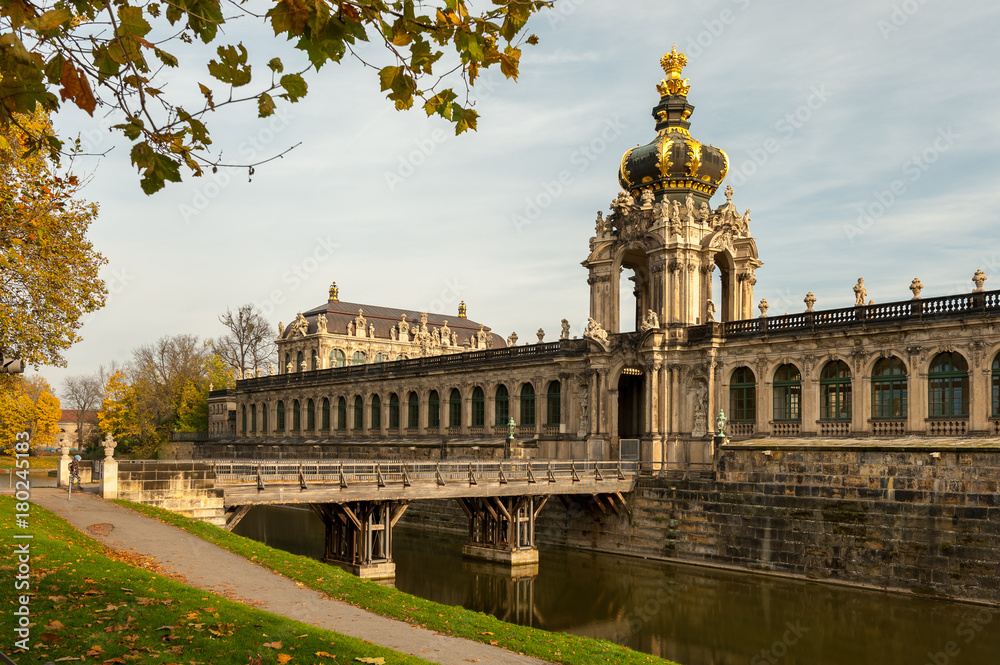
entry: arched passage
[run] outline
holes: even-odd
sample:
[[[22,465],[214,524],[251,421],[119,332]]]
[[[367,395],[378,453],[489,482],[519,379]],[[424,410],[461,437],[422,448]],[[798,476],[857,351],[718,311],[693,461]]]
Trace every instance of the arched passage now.
[[[643,371],[639,368],[627,367],[622,370],[618,383],[618,438],[640,438],[645,431],[644,414],[644,399],[645,377]]]

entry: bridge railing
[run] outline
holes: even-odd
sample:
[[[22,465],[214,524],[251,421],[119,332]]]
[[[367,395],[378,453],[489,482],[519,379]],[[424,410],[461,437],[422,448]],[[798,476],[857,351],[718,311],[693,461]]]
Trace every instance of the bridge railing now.
[[[415,481],[450,482],[497,481],[502,475],[508,481],[533,479],[540,483],[551,477],[558,479],[611,479],[630,478],[640,474],[641,468],[639,462],[560,460],[530,461],[473,461],[440,463],[397,461],[311,460],[294,461],[256,460],[219,461],[210,461],[214,469],[217,484],[290,483],[304,482],[362,484],[407,484]]]

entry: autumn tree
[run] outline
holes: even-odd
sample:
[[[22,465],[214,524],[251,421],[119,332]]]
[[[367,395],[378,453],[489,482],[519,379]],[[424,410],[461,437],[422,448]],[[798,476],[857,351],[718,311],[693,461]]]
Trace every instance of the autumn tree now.
[[[4,377],[0,384],[0,449],[10,451],[17,440],[17,434],[24,432],[29,434],[32,447],[50,447],[55,445],[60,431],[58,424],[61,418],[61,409],[59,400],[54,395],[47,381],[39,376]]]
[[[30,153],[28,133],[48,130],[49,124],[41,112],[28,116],[11,116],[14,123],[0,128],[0,351],[5,356],[19,358],[27,365],[66,365],[62,353],[78,340],[82,316],[103,307],[106,289],[98,270],[106,261],[92,246],[86,235],[89,226],[97,214],[97,206],[77,199],[80,184],[74,176],[58,173],[54,164],[42,153]],[[3,46],[5,35],[0,37],[0,53],[8,51]],[[4,68],[1,91],[9,76]]]
[[[70,410],[74,411],[77,425],[76,435],[77,439],[77,447],[83,448],[86,441],[86,431],[91,426],[96,427],[97,423],[92,420],[88,420],[88,413],[94,412],[101,406],[103,395],[103,385],[99,374],[68,377],[64,382],[63,397],[65,404]]]
[[[219,321],[229,330],[226,334],[214,340],[212,346],[214,353],[241,376],[250,369],[256,372],[274,360],[277,346],[274,341],[275,331],[259,309],[254,304],[246,304],[239,307],[235,312],[228,307],[225,313],[219,316]]]
[[[536,44],[538,38],[524,34],[525,23],[534,12],[553,3],[539,0],[491,0],[491,7],[470,12],[471,0],[334,0],[225,3],[220,0],[172,2],[116,0],[115,4],[96,0],[0,0],[0,68],[5,78],[0,84],[0,124],[14,121],[14,113],[32,112],[38,107],[55,112],[65,100],[88,112],[118,110],[124,119],[115,127],[132,142],[131,163],[142,172],[141,186],[148,194],[161,188],[166,181],[180,181],[182,167],[195,175],[222,164],[214,152],[206,116],[217,109],[240,103],[252,103],[260,117],[272,116],[278,103],[294,103],[307,94],[306,72],[349,57],[376,71],[379,85],[398,110],[410,109],[419,98],[427,115],[438,115],[455,125],[456,134],[475,127],[478,116],[463,89],[449,82],[457,78],[467,93],[483,68],[498,66],[507,78],[517,78],[522,43]],[[281,41],[290,41],[302,55],[293,58],[301,63],[291,68],[279,57],[270,58],[263,70],[252,71],[251,53],[242,42],[226,43],[240,22],[265,21]],[[216,45],[215,56],[205,62],[183,45],[196,41]],[[56,154],[63,143],[51,132],[36,134],[37,143]],[[190,93],[179,86],[195,83],[198,103],[181,103]]]

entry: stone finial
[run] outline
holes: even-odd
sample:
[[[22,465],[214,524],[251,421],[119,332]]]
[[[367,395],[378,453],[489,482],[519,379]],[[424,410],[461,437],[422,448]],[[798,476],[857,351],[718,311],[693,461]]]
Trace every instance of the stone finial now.
[[[976,287],[972,292],[980,292],[984,291],[983,285],[988,278],[984,272],[978,268],[972,279]]]
[[[864,306],[867,295],[867,291],[864,285],[863,278],[859,278],[857,284],[853,288],[856,297],[855,306]]]
[[[730,206],[732,205],[732,200],[734,191],[730,183],[725,190],[725,194],[727,201],[727,205]]]
[[[339,301],[339,289],[334,281],[331,285],[329,289],[329,294],[328,301],[335,302]]]
[[[719,414],[716,419],[716,434],[718,437],[725,438],[726,436],[726,430],[728,419],[724,414],[724,410],[720,408]]]
[[[766,299],[762,299],[758,306],[761,312],[760,317],[762,318],[766,318],[769,307],[768,301]]]
[[[102,440],[102,445],[105,451],[105,459],[109,461],[113,459],[113,454],[116,447],[117,443],[114,439],[111,434],[106,434],[103,441]]]
[[[512,332],[510,336],[508,336],[507,341],[507,345],[510,347],[516,346],[518,337],[516,332]]]
[[[807,306],[807,312],[813,312],[814,310],[813,306],[817,300],[813,292],[808,292],[804,300],[804,301]]]
[[[923,286],[919,278],[914,278],[910,284],[909,288],[913,294],[913,300],[921,299],[920,294],[923,288]]]
[[[543,329],[539,328],[536,334],[538,341],[539,344],[543,343],[545,333]]]

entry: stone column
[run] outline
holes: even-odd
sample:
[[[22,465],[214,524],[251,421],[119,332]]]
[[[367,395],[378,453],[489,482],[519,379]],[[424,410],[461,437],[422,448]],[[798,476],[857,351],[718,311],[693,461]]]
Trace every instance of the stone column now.
[[[103,444],[105,455],[100,491],[100,495],[106,499],[116,499],[118,494],[118,462],[112,458],[116,443],[110,434],[105,436]]]
[[[670,430],[671,434],[678,435],[681,427],[679,415],[680,402],[679,379],[680,368],[677,364],[670,368],[671,378],[671,423]]]
[[[868,434],[869,430],[868,421],[871,416],[871,388],[870,377],[862,373],[855,373],[852,377],[852,428],[854,432]]]
[[[659,394],[659,381],[661,366],[659,362],[656,362],[651,365],[647,382],[650,395],[650,412],[649,425],[650,433],[655,437],[659,435],[660,429],[659,424],[660,420],[661,402]]]
[[[928,428],[925,420],[928,415],[927,373],[921,365],[919,355],[911,354],[908,359],[907,376],[907,431],[912,432],[923,432]]]
[[[69,466],[71,459],[69,453],[70,449],[70,445],[65,434],[60,434],[60,446],[61,456],[58,462],[57,473],[57,487],[64,487],[68,486],[69,480]]]
[[[802,419],[799,431],[804,434],[813,434],[818,431],[819,409],[819,385],[814,376],[814,369],[811,363],[803,363],[803,368],[801,385],[802,395]]]
[[[762,379],[758,381],[757,401],[758,399],[757,418],[757,429],[758,433],[770,433],[772,429],[771,423],[773,419],[773,386],[771,381],[765,381]]]
[[[468,436],[470,432],[471,422],[471,405],[472,391],[473,387],[463,386],[461,398],[461,422],[460,431],[463,436]]]
[[[970,392],[970,411],[969,430],[977,432],[987,432],[990,424],[988,420],[992,405],[991,382],[992,374],[990,365],[988,361],[981,369],[974,364],[970,366],[969,374]],[[981,360],[982,353],[977,353],[972,355],[975,363]]]
[[[427,434],[428,424],[428,414],[429,390],[424,390],[422,399],[420,396],[420,392],[418,392],[418,436],[422,436]]]

